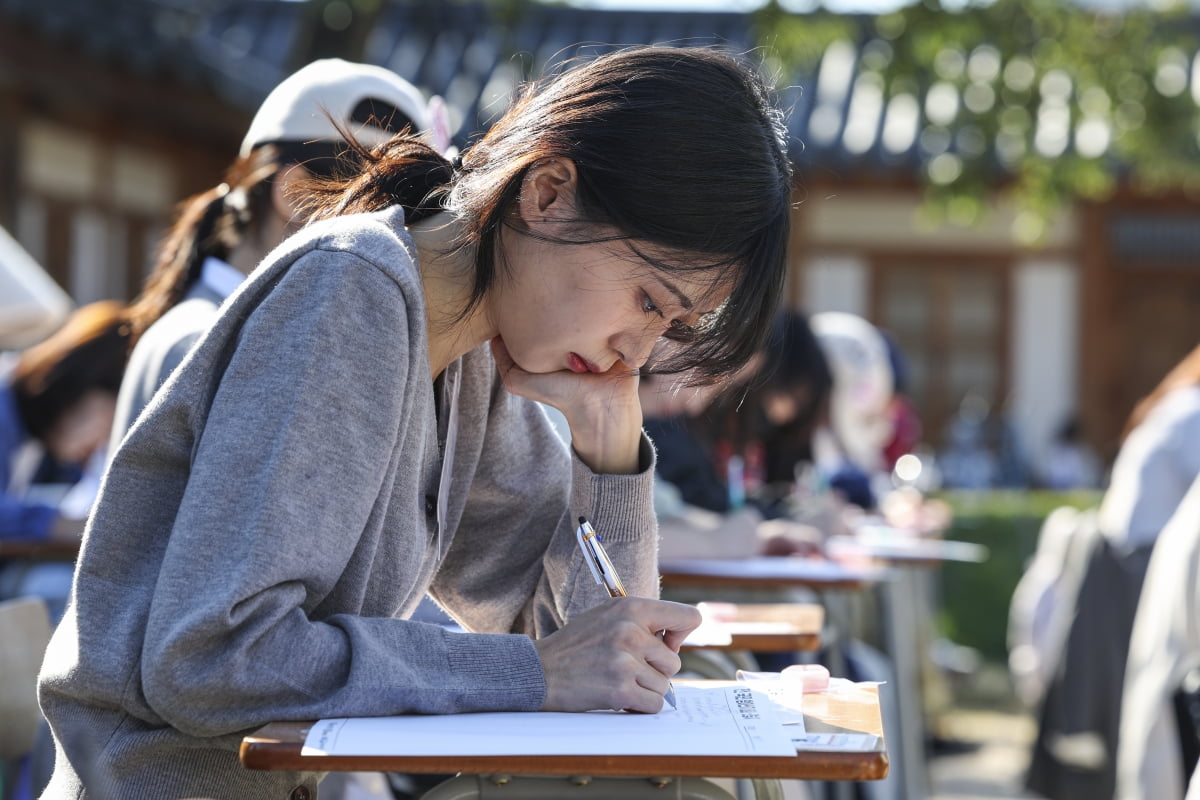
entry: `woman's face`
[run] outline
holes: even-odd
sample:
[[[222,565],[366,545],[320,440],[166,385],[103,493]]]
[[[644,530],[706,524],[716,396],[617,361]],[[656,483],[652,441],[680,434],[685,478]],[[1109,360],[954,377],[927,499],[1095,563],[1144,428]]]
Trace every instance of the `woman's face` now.
[[[67,463],[84,464],[98,448],[106,444],[111,433],[115,412],[116,398],[112,392],[99,389],[91,389],[71,405],[59,418],[47,433],[44,443],[47,450],[58,460]]]
[[[613,368],[635,370],[644,365],[654,344],[673,323],[695,325],[701,310],[709,310],[715,305],[705,285],[677,274],[658,274],[632,250],[628,242],[608,242],[578,245],[547,242],[528,236],[509,236],[506,254],[510,275],[500,281],[492,309],[493,322],[514,361],[526,371],[543,373],[562,370],[603,373]]]
[[[693,325],[725,299],[726,291],[713,291],[709,276],[690,277],[685,273],[656,271],[638,252],[649,252],[653,257],[683,261],[681,254],[655,250],[645,243],[622,240],[574,244],[568,242],[602,237],[606,231],[580,231],[574,221],[579,217],[574,204],[576,175],[573,163],[558,158],[531,169],[524,180],[517,210],[524,231],[507,230],[502,234],[500,255],[504,268],[488,307],[492,323],[514,361],[527,372],[542,373],[561,371],[605,373],[614,368],[634,370],[644,366],[653,346],[672,324]]]

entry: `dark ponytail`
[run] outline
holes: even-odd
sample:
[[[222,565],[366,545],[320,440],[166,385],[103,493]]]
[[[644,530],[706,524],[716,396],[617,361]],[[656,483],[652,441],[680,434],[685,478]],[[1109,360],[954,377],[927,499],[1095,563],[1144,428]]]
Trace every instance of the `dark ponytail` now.
[[[281,167],[278,150],[267,146],[233,162],[221,184],[184,200],[177,208],[175,221],[158,248],[155,265],[141,293],[128,307],[131,348],[147,328],[181,300],[200,275],[205,260],[209,257],[227,260],[232,252],[252,231],[257,221],[266,215],[270,201],[271,179]]]
[[[343,159],[347,146],[341,142],[321,140],[313,142],[280,141],[261,146],[230,164],[221,184],[184,200],[177,208],[175,221],[158,248],[155,265],[142,291],[129,307],[130,346],[134,346],[146,329],[181,300],[200,276],[205,259],[211,257],[226,261],[238,246],[261,231],[261,222],[271,214],[271,192],[274,178],[290,165],[300,164],[313,176],[330,176],[346,168]]]
[[[454,175],[453,164],[417,135],[405,131],[373,149],[368,149],[344,131],[350,150],[356,157],[357,173],[343,180],[318,178],[300,183],[295,201],[311,220],[353,213],[370,212],[396,205],[403,206],[407,223],[412,224],[444,210],[443,200],[448,191]]]

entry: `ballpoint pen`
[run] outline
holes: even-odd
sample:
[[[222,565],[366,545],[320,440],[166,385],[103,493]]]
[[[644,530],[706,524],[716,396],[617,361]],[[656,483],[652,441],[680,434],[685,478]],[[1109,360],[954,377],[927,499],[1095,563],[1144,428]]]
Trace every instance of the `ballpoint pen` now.
[[[605,587],[611,597],[627,597],[628,594],[594,527],[581,515],[576,533],[579,544],[584,554],[584,558],[596,581]],[[677,708],[673,685],[668,681],[668,689],[663,699],[673,708]]]

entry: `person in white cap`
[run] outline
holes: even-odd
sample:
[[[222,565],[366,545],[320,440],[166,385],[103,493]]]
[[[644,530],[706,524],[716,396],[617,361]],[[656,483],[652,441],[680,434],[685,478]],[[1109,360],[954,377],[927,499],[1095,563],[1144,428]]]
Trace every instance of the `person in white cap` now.
[[[133,350],[119,398],[109,450],[114,451],[147,403],[216,316],[219,307],[267,253],[304,223],[304,216],[291,200],[296,186],[314,177],[331,177],[347,150],[345,134],[370,147],[379,144],[406,128],[424,134],[433,148],[444,153],[450,146],[444,108],[439,97],[427,102],[418,89],[384,67],[325,58],[309,64],[282,81],[263,101],[244,136],[237,159],[227,168],[223,182],[184,201],[159,251],[156,265],[130,311]]]

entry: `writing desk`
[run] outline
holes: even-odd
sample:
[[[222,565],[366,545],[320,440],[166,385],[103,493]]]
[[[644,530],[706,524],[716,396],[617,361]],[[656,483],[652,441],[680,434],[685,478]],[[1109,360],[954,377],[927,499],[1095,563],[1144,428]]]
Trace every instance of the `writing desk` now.
[[[826,553],[834,557],[859,556],[898,566],[916,566],[935,567],[947,562],[978,563],[985,561],[988,556],[987,548],[979,544],[935,538],[863,536],[830,537],[825,544]]]
[[[762,669],[754,654],[812,652],[821,648],[825,610],[821,605],[812,603],[699,603],[706,616],[705,621],[681,646],[682,671],[706,678],[719,679],[733,679],[738,669],[757,671]]]
[[[45,540],[23,541],[4,540],[0,542],[0,559],[16,558],[42,560],[73,561],[77,558],[81,542],[75,541],[49,541]]]
[[[659,568],[663,588],[694,595],[702,591],[731,590],[739,594],[764,598],[798,590],[809,590],[819,594],[835,620],[824,632],[830,635],[828,641],[823,641],[822,661],[833,676],[846,675],[842,637],[849,627],[845,619],[849,597],[890,581],[893,574],[889,568],[873,562],[851,563],[794,556],[763,556],[744,559],[667,559],[660,561]],[[851,795],[850,787],[842,782],[826,786],[823,796],[842,798]],[[689,658],[689,669],[697,669],[697,665]],[[887,725],[894,726],[898,723],[892,719]]]
[[[896,710],[892,741],[899,767],[895,773],[903,782],[907,797],[924,797],[928,792],[926,745],[926,680],[931,679],[925,654],[933,641],[931,622],[937,610],[932,596],[931,570],[949,562],[980,563],[988,558],[988,549],[979,544],[918,535],[912,532],[876,522],[858,525],[853,536],[830,537],[824,546],[830,556],[864,558],[891,567],[892,579],[880,588],[879,617],[882,621],[883,645],[892,663]]]
[[[819,590],[856,590],[887,580],[887,569],[874,565],[852,565],[830,560],[788,556],[765,556],[743,559],[672,559],[660,562],[659,569],[663,586],[693,586],[761,590],[799,588]]]
[[[807,733],[871,734],[876,737],[873,748],[856,751],[799,750],[795,757],[747,756],[564,755],[560,756],[354,756],[302,755],[302,748],[313,722],[279,722],[268,724],[243,739],[239,756],[244,767],[261,770],[370,771],[443,774],[465,773],[474,774],[537,775],[650,778],[658,776],[852,781],[877,780],[887,776],[888,764],[877,692],[874,687],[861,687],[848,696],[815,694],[804,696],[804,720]]]
[[[714,616],[714,624],[730,634],[730,644],[694,645],[700,647],[759,652],[791,652],[821,649],[821,627],[824,623],[824,608],[819,603],[708,603]],[[691,649],[692,645],[685,641],[682,649]]]
[[[718,644],[707,643],[694,645],[685,641],[681,649],[698,649],[705,648],[777,653],[818,650],[821,645],[821,632],[824,621],[824,609],[821,605],[812,603],[710,603],[713,616],[712,625],[729,634],[729,642]]]

